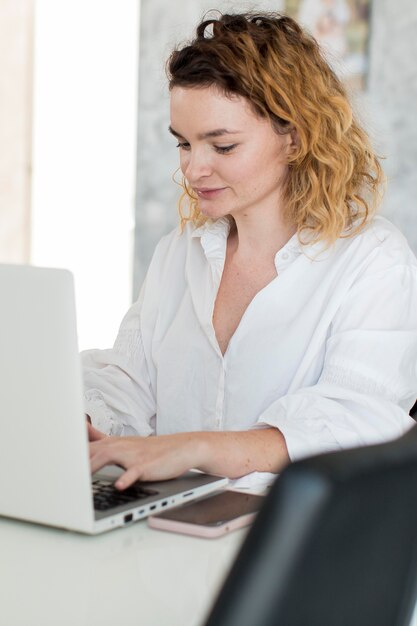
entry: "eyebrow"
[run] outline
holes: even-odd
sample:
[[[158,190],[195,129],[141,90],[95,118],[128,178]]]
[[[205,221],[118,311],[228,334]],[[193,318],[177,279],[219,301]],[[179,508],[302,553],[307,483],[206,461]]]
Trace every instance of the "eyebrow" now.
[[[218,137],[225,135],[232,134],[238,134],[242,131],[230,130],[223,128],[218,128],[220,129],[215,129],[204,133],[198,134],[197,137],[199,140]],[[168,131],[173,135],[178,138],[184,138],[184,136],[179,133],[169,126]]]

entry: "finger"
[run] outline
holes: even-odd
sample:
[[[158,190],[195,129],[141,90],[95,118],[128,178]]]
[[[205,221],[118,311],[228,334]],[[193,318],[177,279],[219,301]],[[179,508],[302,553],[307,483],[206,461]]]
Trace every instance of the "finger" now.
[[[90,443],[90,462],[91,472],[94,473],[103,467],[111,462],[111,455],[108,449],[104,446],[100,445],[100,442],[96,442],[94,443]]]
[[[100,431],[93,427],[91,423],[87,422],[87,426],[88,436],[90,442],[98,441],[102,439],[106,438],[106,435]]]
[[[106,435],[97,429],[93,427],[91,423],[87,423],[87,429],[90,442],[91,441],[97,441],[105,438],[107,436]]]
[[[127,469],[128,467],[129,460],[123,445],[125,443],[118,437],[106,437],[98,441],[90,442],[89,447],[90,465],[93,473],[105,465],[117,465],[123,469]]]
[[[123,490],[129,487],[141,477],[141,472],[139,466],[135,466],[128,468],[126,472],[119,477],[115,483],[115,487],[120,490]]]

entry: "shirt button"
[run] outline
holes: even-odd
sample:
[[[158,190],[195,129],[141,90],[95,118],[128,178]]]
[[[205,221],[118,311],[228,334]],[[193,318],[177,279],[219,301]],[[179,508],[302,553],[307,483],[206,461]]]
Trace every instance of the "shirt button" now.
[[[283,260],[287,260],[289,258],[289,254],[285,252],[285,253],[282,254],[282,258]]]

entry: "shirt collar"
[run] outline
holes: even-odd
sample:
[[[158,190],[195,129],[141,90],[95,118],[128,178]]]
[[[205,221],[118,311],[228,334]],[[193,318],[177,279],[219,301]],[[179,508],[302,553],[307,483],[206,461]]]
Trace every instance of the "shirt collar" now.
[[[226,252],[226,243],[230,231],[231,225],[229,218],[225,217],[217,220],[208,220],[201,226],[195,229],[192,234],[192,237],[199,237],[205,254],[208,260],[224,260]]]
[[[192,233],[192,238],[200,238],[205,255],[208,260],[219,260],[224,261],[226,252],[226,243],[231,227],[231,223],[229,217],[225,217],[215,220],[208,220],[201,226],[196,228]],[[276,252],[275,259],[276,269],[281,271],[301,254],[304,254],[313,260],[317,260],[328,248],[325,242],[321,241],[309,244],[307,236],[305,243],[301,243],[297,232],[295,233],[281,249]]]

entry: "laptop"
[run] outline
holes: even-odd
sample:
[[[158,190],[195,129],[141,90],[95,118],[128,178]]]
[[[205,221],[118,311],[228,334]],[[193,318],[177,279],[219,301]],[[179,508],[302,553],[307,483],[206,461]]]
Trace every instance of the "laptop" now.
[[[110,465],[91,477],[90,470],[80,357],[78,353],[73,276],[68,270],[38,268],[20,265],[0,265],[0,515],[90,534],[97,534],[138,520],[155,513],[222,489],[227,485],[228,479],[192,471],[176,479],[158,482],[139,482],[124,492],[118,492],[112,485],[122,469]]]

